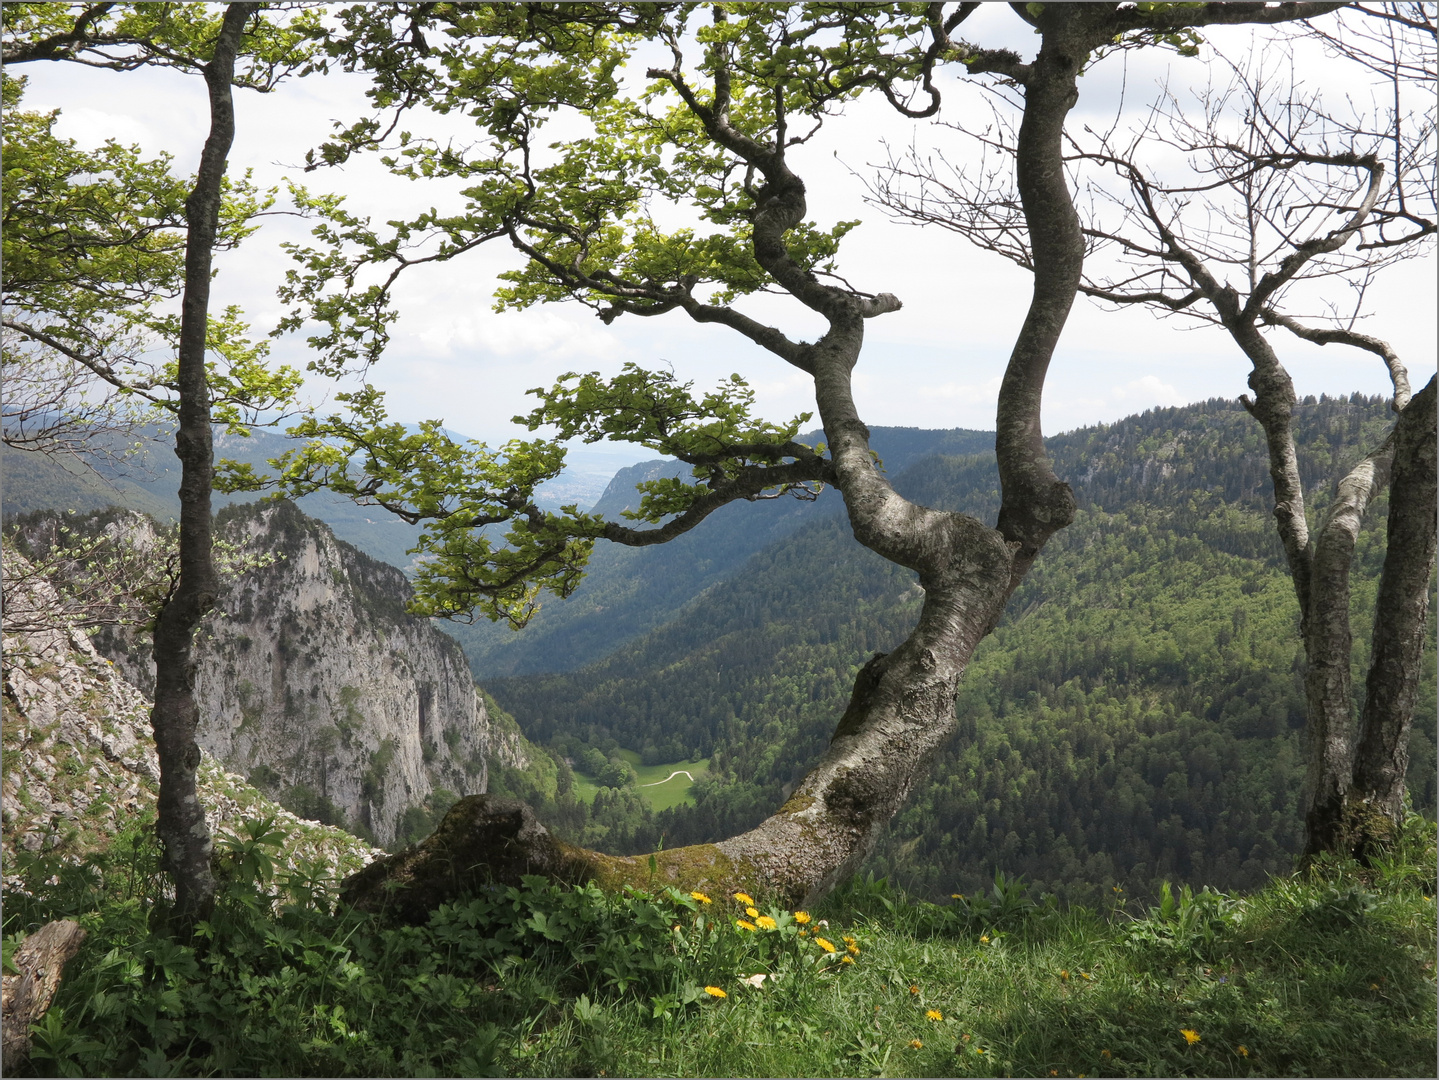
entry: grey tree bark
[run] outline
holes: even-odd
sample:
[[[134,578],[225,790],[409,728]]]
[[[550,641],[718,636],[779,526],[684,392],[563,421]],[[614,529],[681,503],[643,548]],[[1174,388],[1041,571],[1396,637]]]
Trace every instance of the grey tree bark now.
[[[153,652],[156,664],[155,700],[151,718],[161,770],[157,829],[176,889],[174,916],[181,925],[192,924],[213,906],[215,884],[210,866],[212,843],[195,783],[202,754],[194,738],[199,719],[195,693],[194,634],[215,601],[217,584],[213,556],[211,493],[214,472],[210,401],[205,362],[213,249],[218,226],[222,183],[235,128],[232,93],[235,60],[245,23],[259,5],[255,3],[228,4],[211,61],[203,69],[210,104],[211,124],[193,189],[186,204],[188,230],[178,365],[179,410],[175,452],[182,464],[178,584],[155,623]]]

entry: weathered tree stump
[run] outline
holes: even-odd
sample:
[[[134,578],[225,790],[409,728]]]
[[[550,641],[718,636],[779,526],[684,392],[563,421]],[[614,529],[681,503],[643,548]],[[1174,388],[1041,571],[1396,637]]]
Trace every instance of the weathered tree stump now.
[[[592,854],[557,840],[536,819],[531,809],[521,801],[482,795],[465,796],[451,808],[434,833],[419,844],[375,862],[341,882],[341,903],[404,923],[417,924],[427,922],[430,912],[447,902],[494,885],[518,885],[524,875],[539,875],[561,881],[578,881],[590,876]]]
[[[4,974],[0,982],[0,1041],[0,1053],[6,1071],[12,1071],[27,1059],[30,1051],[30,1029],[46,1012],[60,983],[65,964],[74,956],[88,934],[73,920],[59,920],[47,924],[26,938],[14,954],[13,961],[18,974]]]

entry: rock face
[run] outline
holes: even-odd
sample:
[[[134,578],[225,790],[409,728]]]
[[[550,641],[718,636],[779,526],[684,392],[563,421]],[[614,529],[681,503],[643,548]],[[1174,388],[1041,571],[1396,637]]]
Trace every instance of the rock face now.
[[[217,518],[217,531],[242,560],[270,560],[235,576],[202,629],[198,647],[197,692],[202,718],[197,741],[220,761],[305,816],[363,831],[385,846],[424,834],[457,797],[486,791],[489,720],[460,647],[428,622],[405,613],[411,589],[401,572],[336,539],[328,527],[282,502],[229,506]],[[143,685],[154,677],[146,642],[113,634],[97,637],[97,645]]]
[[[74,860],[108,845],[119,832],[153,821],[159,772],[149,721],[150,702],[120,674],[115,664],[99,655],[86,634],[64,626],[19,632],[7,628],[4,637],[3,750],[3,842],[5,877],[10,877],[16,852],[54,853]],[[340,830],[302,820],[269,802],[241,777],[228,773],[207,753],[200,768],[200,795],[212,833],[222,837],[248,818],[271,817],[290,836],[287,851],[296,858],[311,860],[334,876],[349,874],[381,853]],[[23,561],[8,549],[4,554],[7,610],[54,611],[59,605],[50,583],[32,578],[15,587]]]

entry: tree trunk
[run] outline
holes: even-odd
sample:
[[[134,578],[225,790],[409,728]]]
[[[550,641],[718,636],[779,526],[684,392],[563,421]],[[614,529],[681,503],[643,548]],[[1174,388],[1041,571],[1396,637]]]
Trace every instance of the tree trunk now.
[[[1412,719],[1423,656],[1430,579],[1436,556],[1436,518],[1439,477],[1436,473],[1436,381],[1433,377],[1405,408],[1397,424],[1391,481],[1386,554],[1376,606],[1371,656],[1353,779],[1352,800],[1367,808],[1365,836],[1357,837],[1360,856],[1366,856],[1371,844],[1401,824]]]
[[[211,110],[211,129],[203,149],[195,185],[186,203],[187,243],[178,362],[179,409],[175,451],[182,465],[180,490],[179,582],[156,622],[153,651],[156,664],[155,701],[151,716],[161,771],[157,828],[176,890],[174,916],[182,927],[202,917],[213,904],[215,886],[210,867],[212,844],[195,784],[201,754],[195,738],[199,712],[194,694],[193,636],[201,621],[216,601],[216,578],[213,564],[211,498],[213,459],[210,404],[205,361],[212,259],[221,205],[221,187],[235,130],[231,87],[235,60],[244,25],[257,3],[228,4],[211,61],[203,68]]]
[[[75,922],[67,919],[48,923],[25,938],[11,959],[17,973],[4,975],[0,989],[0,1012],[3,1016],[3,1038],[0,1053],[6,1071],[13,1072],[25,1062],[30,1053],[30,1028],[44,1016],[59,986],[65,966],[79,949],[88,933]]]

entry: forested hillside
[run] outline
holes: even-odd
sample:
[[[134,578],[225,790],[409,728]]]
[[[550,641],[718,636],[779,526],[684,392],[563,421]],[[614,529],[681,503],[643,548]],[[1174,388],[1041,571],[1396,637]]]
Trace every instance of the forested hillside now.
[[[1001,867],[1062,894],[1154,890],[1163,878],[1244,889],[1288,868],[1300,841],[1303,705],[1296,606],[1269,515],[1269,483],[1259,428],[1236,403],[1215,400],[1051,438],[1058,473],[1073,485],[1081,507],[1077,521],[1053,541],[965,675],[957,707],[962,726],[873,858],[873,868],[926,895],[972,891]],[[581,671],[491,681],[486,685],[532,739],[572,754],[581,745],[628,747],[654,762],[709,756],[711,778],[695,788],[697,805],[666,811],[655,823],[667,846],[733,834],[771,812],[824,748],[860,663],[900,641],[916,615],[920,595],[913,575],[861,549],[833,511],[758,552],[734,576],[712,587],[671,621]],[[1357,398],[1306,402],[1296,410],[1306,485],[1376,442],[1389,416],[1382,400]],[[899,490],[923,503],[992,518],[999,500],[991,454],[924,457],[896,475]],[[1433,811],[1435,682],[1432,647],[1416,717],[1410,776],[1415,806]],[[1355,641],[1366,642],[1383,546],[1384,501],[1369,515],[1355,565]]]
[[[735,575],[753,555],[815,521],[837,514],[840,506],[838,492],[827,488],[815,502],[792,499],[734,504],[702,521],[694,530],[660,546],[638,549],[603,543],[595,547],[583,587],[564,601],[548,599],[523,633],[483,620],[452,631],[465,649],[477,679],[486,682],[495,676],[572,671],[596,662],[630,640],[665,624],[703,591]],[[993,432],[875,427],[870,437],[886,469],[894,475],[927,455],[976,453],[992,446]],[[662,475],[688,475],[689,469],[677,462],[651,461],[619,471],[592,510],[614,521],[639,502],[635,484]],[[822,430],[798,436],[808,446],[824,441]]]

